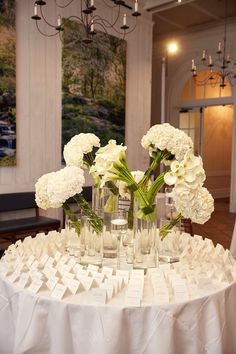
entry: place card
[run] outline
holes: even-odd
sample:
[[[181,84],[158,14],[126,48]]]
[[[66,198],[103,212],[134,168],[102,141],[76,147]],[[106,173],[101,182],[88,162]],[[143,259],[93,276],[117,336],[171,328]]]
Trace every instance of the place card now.
[[[28,289],[30,291],[34,293],[34,294],[38,293],[40,289],[43,285],[43,281],[39,279],[34,279]]]
[[[165,304],[170,302],[170,298],[169,293],[157,293],[156,295],[155,293],[154,303],[157,304]]]
[[[130,274],[129,270],[116,270],[116,274],[117,276],[121,276],[124,280],[125,284],[127,284],[129,280],[129,274]]]
[[[127,297],[131,297],[135,298],[142,299],[143,293],[143,289],[139,288],[140,289],[135,288],[137,289],[133,288],[128,288],[126,291],[126,292],[125,296]]]
[[[40,265],[38,261],[38,260],[35,259],[33,263],[32,263],[30,268],[33,269],[38,269],[39,265]]]
[[[59,279],[58,277],[51,277],[51,279],[50,277],[46,283],[46,286],[52,291],[56,285],[58,283]]]
[[[103,282],[105,275],[101,273],[95,272],[97,273],[93,274],[93,279],[98,283],[96,284],[101,284]]]
[[[140,298],[136,298],[131,296],[126,296],[125,301],[125,306],[129,306],[140,307],[141,305],[141,300]]]
[[[11,276],[8,277],[8,280],[13,283],[17,281],[20,276],[21,273],[18,269],[14,271]]]
[[[71,258],[68,263],[68,266],[72,267],[71,268],[72,270],[73,268],[77,263],[75,259],[73,258]]]
[[[77,280],[73,279],[69,279],[68,284],[67,282],[67,286],[71,293],[74,295],[81,289],[82,290],[84,289],[81,283]]]
[[[111,276],[113,273],[113,268],[107,267],[103,267],[101,273],[107,276]]]
[[[83,270],[83,266],[80,264],[76,263],[72,268],[75,273],[77,273],[81,270]]]
[[[175,292],[174,294],[174,298],[176,302],[182,302],[187,301],[189,300],[189,296],[187,292]]]
[[[29,269],[30,269],[33,262],[35,261],[35,258],[32,254],[27,261],[26,264]]]
[[[61,272],[62,276],[62,277],[66,277],[70,279],[72,279],[76,276],[72,273],[67,271],[68,270],[63,270],[63,272]]]
[[[95,271],[98,272],[99,268],[100,267],[92,264],[89,264],[87,268],[89,270]]]
[[[91,300],[96,304],[98,304],[105,305],[107,301],[107,293],[106,289],[98,288],[94,289],[92,289],[91,294]]]
[[[83,286],[86,291],[88,291],[92,288],[97,286],[93,278],[91,277],[81,276],[81,278],[79,279]]]
[[[49,256],[46,254],[45,254],[41,257],[40,262],[41,266],[45,266],[45,265],[48,260]]]
[[[62,255],[61,253],[57,251],[54,257],[55,261],[57,262],[61,259]]]
[[[54,263],[54,258],[52,257],[48,257],[47,262],[46,260],[45,267],[46,265],[49,266],[53,267]]]
[[[114,284],[105,282],[106,283],[101,283],[99,287],[101,289],[105,289],[107,292],[107,299],[109,300],[115,295]]]
[[[29,273],[23,273],[23,275],[22,273],[18,282],[18,285],[23,288],[25,288],[27,284],[28,284],[30,280]]]
[[[44,275],[39,271],[36,269],[33,270],[29,272],[29,273],[31,277],[32,280],[34,280],[34,278],[41,279],[39,280],[43,279]]]
[[[56,300],[61,300],[64,296],[67,290],[67,287],[65,285],[58,283],[57,283],[54,288],[51,292],[51,294],[50,294],[52,297],[58,299]]]

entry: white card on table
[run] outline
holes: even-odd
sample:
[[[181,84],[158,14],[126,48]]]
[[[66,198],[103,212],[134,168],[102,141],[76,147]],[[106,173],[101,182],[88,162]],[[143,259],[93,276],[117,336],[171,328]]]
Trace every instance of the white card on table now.
[[[73,258],[71,258],[68,263],[68,264],[72,269],[76,264],[76,260]]]
[[[92,264],[89,264],[87,268],[88,270],[92,270],[98,272],[99,268],[100,267]]]
[[[92,287],[96,287],[96,283],[94,281],[92,277],[89,277],[83,276],[79,279],[86,291],[89,291]]]
[[[99,304],[106,304],[107,300],[107,293],[106,289],[98,288],[94,289],[92,289],[91,294],[91,298],[94,303]]]
[[[129,279],[129,274],[130,274],[129,270],[116,270],[116,275],[118,276],[122,276],[124,280],[125,284],[127,284]]]
[[[29,281],[29,273],[23,273],[20,277],[19,282],[18,280],[18,285],[23,288],[25,288],[27,284]]]
[[[40,262],[40,263],[43,267],[45,265],[48,260],[49,256],[46,254],[45,254],[41,257]]]
[[[52,291],[56,285],[58,283],[59,279],[58,277],[51,277],[53,278],[49,278],[46,284],[48,288]]]
[[[34,293],[36,294],[39,291],[43,284],[43,281],[39,279],[34,279],[28,289]]]
[[[59,300],[62,299],[66,292],[67,288],[65,285],[57,283],[52,291],[50,295],[55,298]]]
[[[72,279],[69,279],[69,283],[68,281],[67,286],[71,293],[74,295],[77,293],[80,287],[80,282],[76,280]]]
[[[73,271],[76,273],[77,273],[81,270],[83,270],[83,266],[80,264],[76,263],[73,267]]]
[[[20,271],[16,270],[16,272],[15,270],[9,278],[8,276],[9,281],[11,282],[15,282],[20,276]]]
[[[45,265],[49,266],[53,266],[54,262],[54,258],[52,257],[48,257],[47,261]]]
[[[136,289],[128,288],[126,292],[126,296],[125,294],[126,297],[142,299],[143,291],[143,289]]]
[[[54,257],[54,258],[57,263],[62,256],[62,254],[61,253],[57,251]]]
[[[26,264],[28,268],[30,268],[35,259],[35,258],[32,254],[27,261]]]
[[[155,294],[155,300],[154,302],[158,304],[162,304],[169,303],[170,301],[169,294]]]
[[[107,267],[103,267],[101,273],[107,276],[111,276],[113,273],[113,268]]]
[[[126,296],[125,301],[125,306],[129,306],[140,307],[141,303],[141,299],[139,298],[137,298]]]

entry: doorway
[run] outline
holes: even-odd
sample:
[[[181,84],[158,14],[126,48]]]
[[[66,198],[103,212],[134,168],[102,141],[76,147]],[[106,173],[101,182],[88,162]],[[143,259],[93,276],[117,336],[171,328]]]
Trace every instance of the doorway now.
[[[215,105],[213,106],[208,106],[194,107],[186,109],[181,109],[179,112],[179,128],[187,133],[192,139],[194,143],[194,154],[202,156],[204,168],[206,173],[206,178],[205,185],[212,194],[214,198],[222,198],[230,196],[231,164],[232,144],[233,118],[234,114],[232,105]]]

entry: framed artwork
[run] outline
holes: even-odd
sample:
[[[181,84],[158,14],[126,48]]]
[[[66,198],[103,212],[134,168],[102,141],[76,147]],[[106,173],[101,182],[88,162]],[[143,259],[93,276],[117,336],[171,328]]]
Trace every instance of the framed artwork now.
[[[15,0],[0,0],[0,166],[12,166],[16,164],[16,66],[15,62],[16,56],[16,40],[15,17]]]
[[[93,42],[86,45],[82,41],[84,34],[82,26],[74,21],[68,21],[63,34],[62,67],[63,72],[62,93],[62,148],[73,136],[82,132],[87,133],[95,133],[100,139],[103,146],[111,139],[115,139],[119,144],[125,142],[125,97],[126,75],[126,41],[110,35],[98,31]]]

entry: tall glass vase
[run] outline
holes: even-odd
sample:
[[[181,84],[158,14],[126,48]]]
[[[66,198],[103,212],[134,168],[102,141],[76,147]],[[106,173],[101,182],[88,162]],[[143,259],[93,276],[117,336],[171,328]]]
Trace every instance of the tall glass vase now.
[[[152,221],[145,220],[136,218],[135,220],[134,233],[134,256],[133,267],[136,268],[144,269],[156,267],[158,262],[157,257],[158,259],[157,248],[157,226],[156,219]]]
[[[106,187],[102,187],[102,188],[93,186],[92,193],[92,209],[95,211],[99,211],[100,214],[116,212],[118,209],[118,195],[113,192],[110,188]]]

